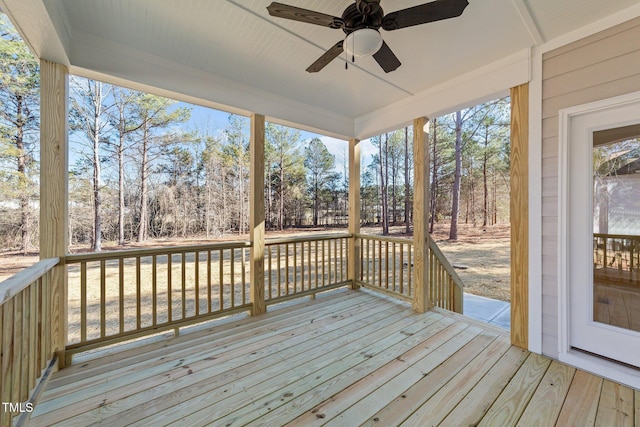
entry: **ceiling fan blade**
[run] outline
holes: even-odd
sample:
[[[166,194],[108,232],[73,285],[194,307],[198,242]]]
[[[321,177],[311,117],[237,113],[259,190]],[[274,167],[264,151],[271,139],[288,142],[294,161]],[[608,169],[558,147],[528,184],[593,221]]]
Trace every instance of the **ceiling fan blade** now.
[[[344,41],[342,39],[326,52],[311,65],[305,70],[310,73],[314,73],[320,71],[333,60],[340,55],[343,51],[343,45]]]
[[[387,44],[383,41],[381,48],[373,56],[374,58],[386,73],[393,71],[398,68],[402,64],[399,60],[395,55]]]
[[[460,16],[469,3],[468,0],[437,0],[428,3],[397,11],[388,14],[383,18],[382,29],[389,31],[399,29]]]
[[[305,9],[276,2],[272,2],[267,8],[271,16],[308,23],[333,28],[341,28],[343,24],[342,19],[337,17]]]

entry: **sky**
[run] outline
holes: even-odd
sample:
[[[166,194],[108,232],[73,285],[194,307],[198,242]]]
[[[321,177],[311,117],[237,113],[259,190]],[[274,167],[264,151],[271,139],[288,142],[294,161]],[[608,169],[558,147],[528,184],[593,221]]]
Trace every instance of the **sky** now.
[[[229,113],[222,111],[209,108],[186,103],[179,103],[177,106],[192,108],[192,115],[190,121],[185,125],[196,129],[204,124],[211,129],[222,131],[227,126]],[[344,170],[344,164],[348,162],[348,142],[343,140],[306,131],[300,129],[301,140],[305,143],[310,140],[317,137],[324,143],[330,153],[334,155],[336,164],[335,171],[342,173]],[[371,157],[376,152],[376,148],[372,145],[369,138],[360,142],[361,158],[362,168],[371,163]]]

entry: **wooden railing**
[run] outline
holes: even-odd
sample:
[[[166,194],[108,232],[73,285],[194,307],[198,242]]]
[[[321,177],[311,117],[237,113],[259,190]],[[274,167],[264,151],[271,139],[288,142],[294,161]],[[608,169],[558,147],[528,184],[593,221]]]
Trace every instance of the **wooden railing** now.
[[[66,349],[67,363],[77,353],[130,339],[171,330],[178,334],[180,328],[229,314],[251,310],[249,242],[230,242],[218,244],[68,255],[65,260],[68,270],[68,341]],[[266,240],[264,271],[265,301],[270,304],[349,284],[347,277],[347,254],[348,233]]]
[[[322,235],[304,236],[293,238],[268,239],[266,243],[265,264],[265,299],[269,304],[304,295],[313,295],[317,292],[351,284],[348,280],[348,241],[351,235],[347,234]]]
[[[0,426],[11,425],[20,412],[28,413],[28,409],[37,396],[40,384],[45,382],[57,362],[52,347],[51,293],[50,272],[59,262],[58,257],[40,261],[0,283],[0,330],[1,360],[0,394],[3,406],[0,410]],[[14,411],[10,404],[18,407]]]
[[[249,242],[230,242],[205,245],[67,255],[65,259],[68,275],[68,334],[66,352],[67,364],[76,353],[139,337],[172,330],[178,335],[180,328],[237,312],[251,310]],[[348,250],[351,234],[328,234],[266,240],[264,259],[264,292],[266,304],[270,304],[350,284]],[[359,235],[360,253],[359,284],[385,292],[406,300],[412,300],[414,284],[412,244],[411,240]],[[431,242],[430,266],[431,300],[440,308],[462,312],[462,283],[434,243]]]
[[[413,297],[414,284],[413,271],[413,241],[406,239],[367,235],[358,235],[360,250],[360,257],[359,284],[365,287],[391,294],[399,298],[410,301]],[[429,239],[429,265],[430,301],[437,306],[454,312],[462,313],[463,307],[463,284],[456,272],[433,240]]]
[[[411,240],[406,239],[367,235],[358,235],[360,246],[360,285],[387,293],[408,301],[412,300],[413,290],[413,244]]]
[[[429,238],[429,261],[430,299],[435,306],[459,313],[463,313],[463,283],[452,266],[448,261],[435,242]]]
[[[634,235],[594,234],[594,241],[593,245],[594,255],[594,275],[596,280],[634,286],[640,285],[640,236]]]
[[[250,244],[246,242],[231,242],[218,244],[68,255],[65,260],[68,267],[68,304],[69,308],[67,358],[78,352],[137,337],[173,329],[177,333],[179,328],[220,316],[250,309],[249,295],[248,260]]]

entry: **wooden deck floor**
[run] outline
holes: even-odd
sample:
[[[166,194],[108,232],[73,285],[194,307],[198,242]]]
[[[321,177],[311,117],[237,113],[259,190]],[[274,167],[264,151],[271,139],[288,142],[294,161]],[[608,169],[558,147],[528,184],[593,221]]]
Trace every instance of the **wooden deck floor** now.
[[[435,310],[423,315],[413,313],[407,305],[361,291],[339,290],[268,312],[264,317],[231,320],[207,329],[83,362],[54,374],[32,417],[31,425],[87,426],[91,424],[157,426],[165,425],[266,426],[292,425],[371,426],[452,426],[567,425],[640,426],[640,393],[625,387],[511,346],[507,333],[464,317]]]

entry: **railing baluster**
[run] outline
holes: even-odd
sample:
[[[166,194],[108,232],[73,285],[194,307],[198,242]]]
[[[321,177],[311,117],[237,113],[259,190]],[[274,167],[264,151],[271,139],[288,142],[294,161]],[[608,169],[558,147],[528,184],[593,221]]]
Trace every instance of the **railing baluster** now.
[[[102,338],[106,336],[106,264],[105,260],[101,260],[100,263],[100,337]]]
[[[224,253],[221,248],[219,251],[219,310],[223,310],[224,306]]]
[[[297,285],[298,266],[297,259],[297,246],[298,246],[297,242],[293,242],[293,258],[294,272],[293,270],[294,281],[293,286],[294,290],[294,294],[298,292]]]
[[[332,283],[332,263],[331,244],[331,240],[327,240],[329,241],[326,241],[328,253],[327,254],[327,258],[326,258],[328,266],[328,279],[329,283]],[[323,257],[324,259],[324,255],[323,253]]]
[[[321,243],[322,247],[322,252],[321,250],[322,256],[322,286],[326,285],[325,284],[326,277],[325,268],[326,264],[325,249],[325,245],[326,241],[322,239]]]
[[[87,263],[83,261],[80,266],[80,284],[81,306],[81,318],[80,322],[81,334],[81,341],[87,341]]]
[[[241,248],[241,274],[242,280],[241,278],[242,288],[242,304],[246,304],[247,303],[246,296],[246,287],[247,283],[246,276],[246,271],[245,260],[246,262],[245,248]]]
[[[389,242],[385,242],[385,288],[389,290]]]
[[[142,327],[142,311],[141,302],[142,298],[141,279],[141,260],[140,256],[136,256],[136,317],[136,328],[139,329]]]
[[[289,244],[284,244],[285,250],[285,295],[289,295]]]
[[[180,253],[181,259],[181,319],[186,319],[186,255],[185,251]]]
[[[271,299],[273,295],[273,279],[272,274],[273,276],[272,261],[272,248],[273,247],[269,246],[265,249],[267,249],[268,255],[268,292],[267,299]]]
[[[167,303],[168,309],[168,322],[171,323],[173,319],[172,313],[173,311],[172,288],[172,254],[167,254],[167,287],[168,305]]]
[[[195,291],[195,299],[194,303],[195,309],[195,316],[200,315],[200,251],[195,251],[194,254],[194,273],[195,277],[194,281]]]
[[[308,242],[308,290],[312,290],[312,266],[311,241]],[[317,266],[316,264],[316,270],[315,270],[317,273]],[[316,243],[316,249],[317,247],[317,241]]]
[[[278,289],[277,294],[278,297],[282,296],[281,295],[281,263],[281,245],[279,244],[277,245],[277,249],[276,256],[277,254],[276,265],[276,284]]]
[[[212,304],[212,276],[211,263],[212,261],[211,250],[207,250],[207,313],[211,313],[213,311]]]
[[[400,294],[404,294],[404,248],[405,246],[402,242],[400,245],[400,252],[399,261],[400,267],[399,276],[399,290]]]
[[[157,290],[157,255],[153,254],[152,257],[152,325],[155,326],[157,325],[157,307],[158,303],[157,298],[158,295]]]
[[[230,286],[231,290],[230,301],[230,306],[231,308],[235,307],[235,249],[231,249],[230,252]]]
[[[122,333],[124,332],[124,317],[125,312],[124,305],[125,304],[124,299],[124,259],[119,257],[118,262],[118,280],[119,304],[118,302],[119,308],[119,332]]]
[[[35,384],[37,379],[39,376],[39,370],[37,366],[37,351],[34,351],[38,345],[37,323],[38,317],[37,307],[38,295],[38,280],[36,282],[30,285],[30,299],[29,303],[30,307],[30,338],[29,365],[29,384],[31,385]],[[0,322],[2,321],[2,315],[0,310]],[[2,342],[1,334],[0,337],[0,346]],[[0,324],[0,330],[2,329],[2,325]]]
[[[319,256],[318,249],[318,241],[315,241],[315,287],[317,290],[319,281],[318,274],[318,254]]]
[[[14,311],[13,316],[13,335],[12,362],[12,378],[11,387],[12,393],[10,402],[22,402],[21,378],[22,346],[22,322],[23,306],[22,301],[23,297],[23,293],[21,292],[13,297],[14,302],[13,307]]]

